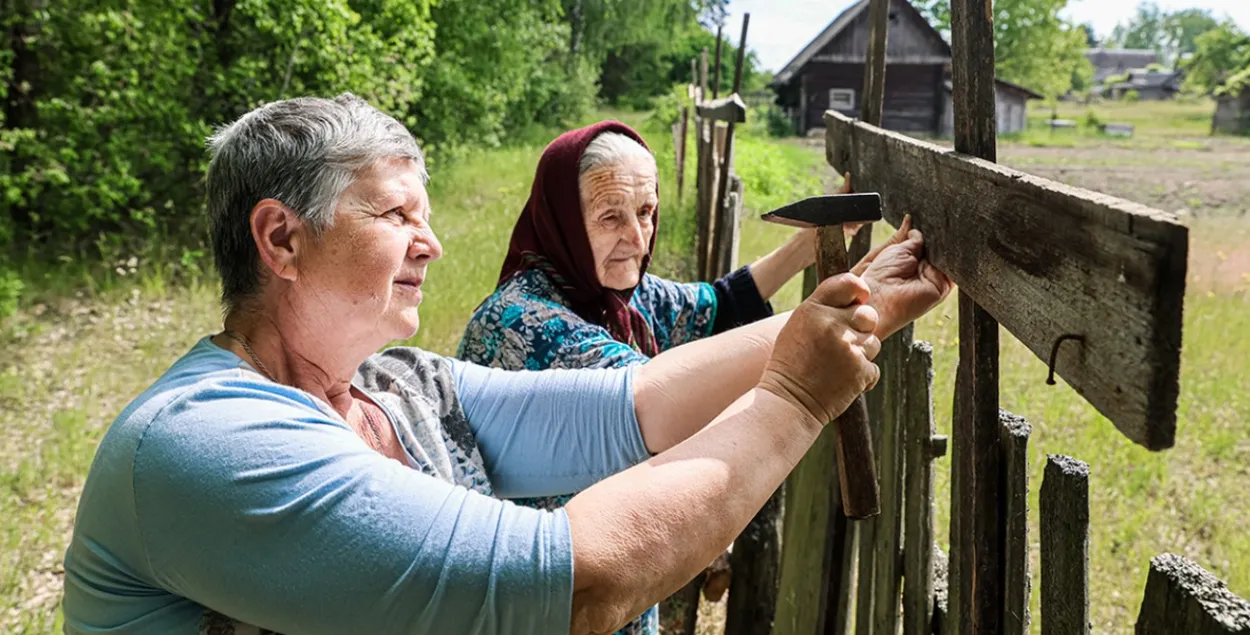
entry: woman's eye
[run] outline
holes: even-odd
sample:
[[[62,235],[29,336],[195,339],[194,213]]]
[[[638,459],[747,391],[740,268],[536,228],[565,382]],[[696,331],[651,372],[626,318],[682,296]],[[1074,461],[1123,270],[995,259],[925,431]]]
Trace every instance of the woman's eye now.
[[[654,210],[650,207],[644,207],[639,210],[639,217],[644,218],[650,218]]]
[[[400,207],[395,207],[390,209],[383,213],[383,216],[388,218],[395,219],[403,219],[403,209]]]

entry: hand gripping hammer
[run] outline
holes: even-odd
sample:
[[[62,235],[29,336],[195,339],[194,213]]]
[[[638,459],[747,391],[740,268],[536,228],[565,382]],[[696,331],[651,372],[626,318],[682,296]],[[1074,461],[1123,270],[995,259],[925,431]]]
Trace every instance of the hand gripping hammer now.
[[[816,228],[818,238],[816,260],[819,281],[850,271],[843,224],[870,222],[882,219],[880,195],[876,193],[854,193],[808,197],[764,214],[762,220],[803,228]],[[880,513],[880,496],[865,400],[861,394],[832,424],[836,435],[835,445],[844,513],[850,519],[865,519]]]

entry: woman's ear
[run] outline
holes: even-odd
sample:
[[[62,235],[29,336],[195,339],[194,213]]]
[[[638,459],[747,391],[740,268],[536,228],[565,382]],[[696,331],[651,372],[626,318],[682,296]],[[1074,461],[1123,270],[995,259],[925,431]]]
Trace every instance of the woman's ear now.
[[[305,224],[294,211],[276,199],[263,199],[252,210],[250,219],[252,236],[258,248],[261,260],[278,278],[293,282],[298,277],[298,258],[300,250],[307,245]]]

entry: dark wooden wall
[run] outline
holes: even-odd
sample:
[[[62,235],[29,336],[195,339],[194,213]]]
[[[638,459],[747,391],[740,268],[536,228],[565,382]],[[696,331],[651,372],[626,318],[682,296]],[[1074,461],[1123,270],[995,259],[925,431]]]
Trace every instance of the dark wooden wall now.
[[[942,65],[914,65],[888,64],[886,72],[884,106],[882,128],[908,132],[937,132],[943,103]],[[816,127],[823,127],[823,112],[829,108],[829,90],[835,88],[855,90],[855,102],[851,108],[838,111],[851,116],[858,116],[862,96],[864,64],[842,64],[811,62],[803,70],[800,80],[807,100],[806,119],[803,131]]]

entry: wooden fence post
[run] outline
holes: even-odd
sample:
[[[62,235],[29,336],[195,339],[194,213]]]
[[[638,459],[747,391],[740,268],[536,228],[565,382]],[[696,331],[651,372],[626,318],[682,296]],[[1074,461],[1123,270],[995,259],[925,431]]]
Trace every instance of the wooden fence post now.
[[[729,119],[727,125],[724,138],[723,150],[717,153],[720,158],[718,177],[716,182],[713,213],[717,220],[712,233],[713,251],[716,256],[715,265],[718,270],[709,274],[709,280],[730,272],[723,267],[737,258],[735,253],[727,255],[731,245],[736,244],[739,223],[737,218],[730,218],[724,209],[729,199],[728,191],[731,185],[730,175],[733,164],[733,148],[736,119]],[[750,13],[744,13],[739,48],[736,63],[732,96],[737,96],[741,89],[742,72],[745,58],[745,49],[750,17]]]
[[[1002,608],[1003,632],[1012,635],[1026,635],[1030,627],[1029,602],[1031,584],[1029,567],[1028,514],[1028,444],[1031,428],[1026,419],[1000,410],[1000,445],[1002,459],[1005,506],[1002,522],[1005,530],[1003,591],[1004,601]]]
[[[1136,627],[1136,635],[1221,635],[1250,633],[1250,603],[1230,592],[1224,583],[1192,561],[1174,554],[1163,554],[1152,559],[1144,595]]]
[[[876,391],[880,391],[883,404],[881,416],[874,427],[882,502],[880,515],[873,519],[874,529],[873,587],[859,591],[873,595],[872,607],[869,617],[872,633],[876,635],[895,635],[898,629],[902,567],[902,521],[904,504],[903,471],[907,409],[909,355],[913,347],[913,325],[908,325],[884,341],[878,359],[883,375]]]
[[[930,635],[933,621],[935,548],[933,524],[934,506],[934,459],[946,453],[946,438],[937,436],[933,418],[932,389],[933,372],[932,363],[932,344],[917,341],[912,344],[907,363],[904,429],[906,487],[904,497],[903,631],[904,635]]]
[[[986,635],[1002,633],[1004,547],[999,539],[1002,518],[998,408],[998,323],[961,288],[959,292],[959,356],[953,412],[952,439],[952,496],[950,538],[951,632],[970,635]],[[993,23],[989,0],[951,0],[952,74],[955,150],[989,161],[996,161],[996,115]]]
[[[1088,584],[1089,552],[1089,525],[1088,466],[1081,461],[1062,455],[1049,455],[1039,496],[1041,565],[1041,635],[1088,635],[1090,631]]]

